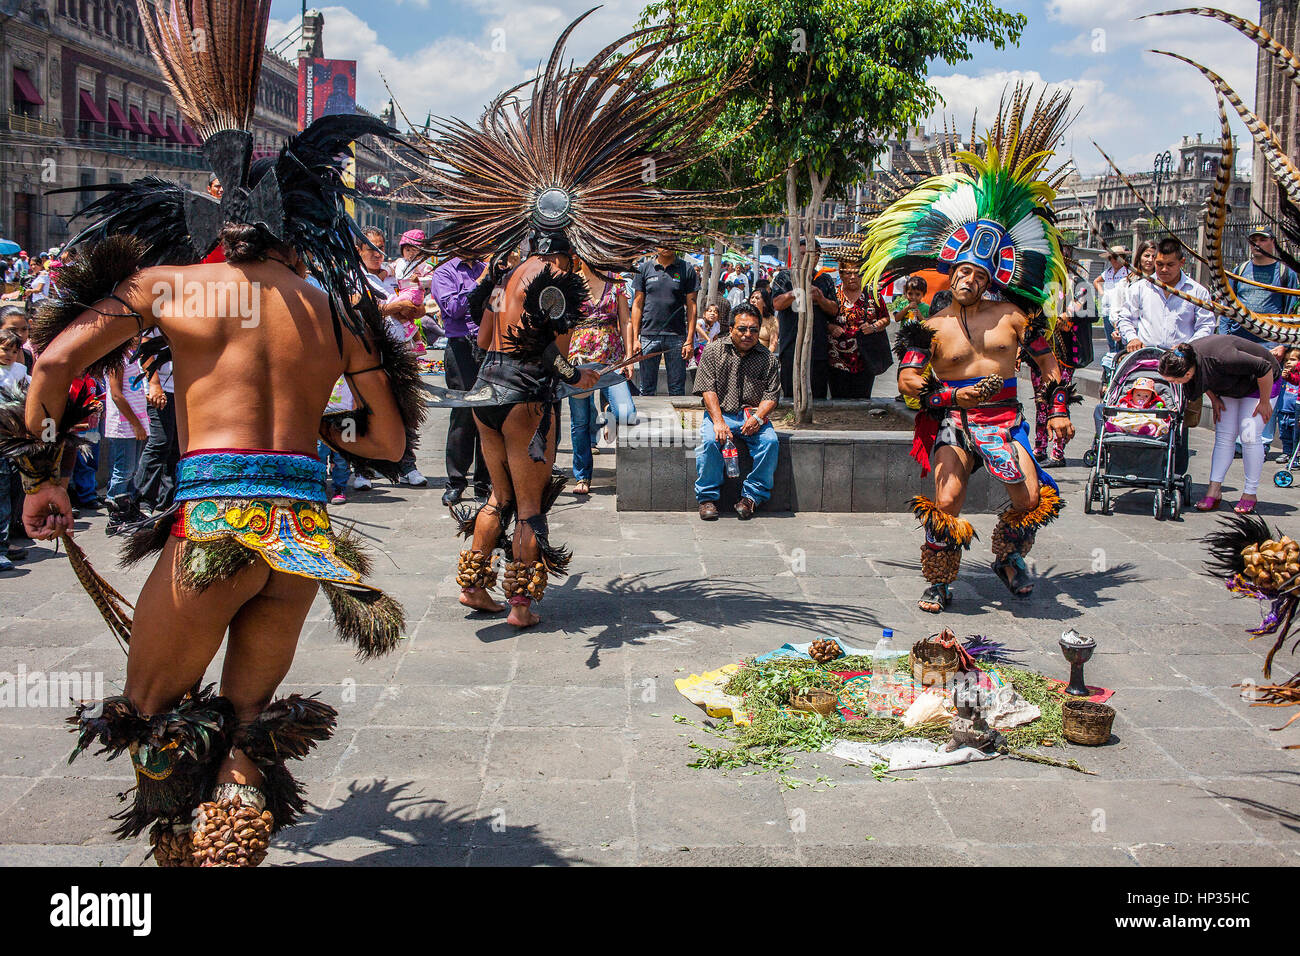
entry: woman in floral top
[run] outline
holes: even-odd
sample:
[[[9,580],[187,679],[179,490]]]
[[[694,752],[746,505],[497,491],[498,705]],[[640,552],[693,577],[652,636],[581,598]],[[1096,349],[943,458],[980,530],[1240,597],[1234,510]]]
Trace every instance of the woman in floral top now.
[[[621,361],[631,352],[630,313],[627,298],[620,293],[621,278],[614,275],[596,274],[586,262],[575,258],[591,297],[581,306],[582,319],[572,330],[568,356],[571,363],[613,364]],[[594,392],[569,398],[575,494],[589,495],[593,466],[593,449],[596,445],[604,419],[599,413]],[[611,410],[618,425],[636,424],[636,411],[628,384],[635,366],[627,366],[622,371],[625,381],[599,391]],[[615,440],[609,425],[605,423],[605,439]]]
[[[829,384],[832,398],[870,398],[875,377],[890,367],[893,361],[886,330],[891,318],[882,295],[868,296],[862,288],[860,265],[857,261],[842,260],[839,269],[841,285],[837,292],[839,314],[827,324],[829,344]]]

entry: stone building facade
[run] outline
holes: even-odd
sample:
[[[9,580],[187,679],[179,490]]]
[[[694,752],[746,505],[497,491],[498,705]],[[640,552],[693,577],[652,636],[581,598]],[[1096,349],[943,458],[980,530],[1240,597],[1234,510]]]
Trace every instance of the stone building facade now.
[[[1288,156],[1294,161],[1300,161],[1300,92],[1291,80],[1274,67],[1272,59],[1261,49],[1258,54],[1255,110],[1258,116],[1272,128],[1282,143]],[[1260,25],[1287,48],[1300,55],[1300,4],[1295,0],[1260,0]],[[1279,205],[1274,180],[1266,171],[1263,157],[1256,151],[1253,173],[1254,189],[1252,198],[1272,216],[1278,215]]]
[[[200,140],[184,121],[148,51],[134,2],[127,0],[0,0],[0,75],[6,80],[4,104],[0,104],[0,237],[13,239],[30,252],[58,245],[75,233],[67,218],[94,196],[49,193],[62,187],[129,181],[150,173],[201,191],[206,185],[210,169],[199,150]],[[297,64],[266,50],[252,130],[257,156],[272,155],[297,129]],[[392,233],[408,227],[415,211],[373,201],[358,202],[357,217],[363,226],[376,225]],[[362,146],[358,151],[358,182],[378,177],[391,181],[397,173],[388,159]],[[313,39],[319,49],[319,30]]]

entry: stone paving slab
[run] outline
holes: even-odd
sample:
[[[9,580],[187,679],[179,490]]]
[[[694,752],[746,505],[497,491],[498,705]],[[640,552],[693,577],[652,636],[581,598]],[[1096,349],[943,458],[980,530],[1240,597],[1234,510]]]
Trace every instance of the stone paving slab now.
[[[1069,509],[1039,536],[1032,558],[1043,578],[1028,601],[1012,599],[987,566],[992,515],[971,516],[979,533],[944,621],[962,634],[985,633],[1021,651],[1025,665],[1065,677],[1055,639],[1069,626],[1099,640],[1088,680],[1114,689],[1118,716],[1110,746],[1060,749],[1097,776],[1007,760],[915,773],[887,782],[827,754],[798,755],[793,775],[814,785],[783,791],[776,777],[691,769],[691,741],[716,742],[672,716],[704,717],[676,693],[673,680],[792,642],[829,634],[868,647],[887,625],[905,642],[933,632],[941,621],[917,611],[919,535],[909,514],[764,514],[745,524],[728,515],[708,525],[686,512],[620,513],[614,508],[614,454],[598,455],[591,498],[562,495],[552,518],[553,535],[576,551],[572,575],[549,590],[538,631],[518,634],[498,617],[469,613],[456,602],[455,539],[436,476],[427,488],[381,486],[332,511],[373,540],[377,581],[407,605],[408,638],[386,659],[361,662],[334,637],[323,599],[314,606],[283,692],[317,693],[340,711],[338,733],[298,766],[310,805],[302,823],[277,837],[269,862],[309,866],[494,865],[1042,864],[1055,866],[1292,865],[1300,861],[1300,756],[1281,747],[1300,740],[1300,727],[1273,734],[1289,714],[1249,707],[1232,684],[1258,679],[1265,647],[1245,634],[1257,610],[1202,575],[1199,539],[1215,520],[1193,512],[1177,522],[1156,522],[1149,515],[1150,492],[1119,494],[1114,516],[1082,514],[1083,469],[1076,459],[1058,474]],[[146,866],[144,842],[115,843],[107,819],[130,780],[129,765],[87,756],[68,766],[67,706],[0,708],[0,864]],[[0,671],[87,670],[101,674],[109,694],[121,687],[125,660],[79,589],[64,557],[41,545],[0,587]],[[123,593],[136,594],[149,569],[117,570],[100,515],[78,521],[82,547]],[[434,413],[427,428],[420,469],[440,476],[446,414]],[[1264,481],[1261,513],[1290,526],[1296,499]],[[1202,482],[1212,436],[1202,430],[1193,439],[1192,473]],[[1289,677],[1297,663],[1283,654],[1277,673]],[[1241,478],[1239,464],[1229,476],[1228,502]]]

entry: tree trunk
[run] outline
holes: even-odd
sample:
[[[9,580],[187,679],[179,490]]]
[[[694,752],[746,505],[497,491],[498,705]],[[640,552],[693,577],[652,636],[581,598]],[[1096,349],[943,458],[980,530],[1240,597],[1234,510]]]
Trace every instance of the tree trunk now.
[[[710,283],[704,309],[711,305],[716,305],[721,297],[721,293],[718,287],[718,279],[720,279],[722,258],[725,247],[721,239],[715,239],[712,254],[713,265],[710,274]]]
[[[813,414],[811,388],[811,369],[814,326],[811,296],[812,281],[818,259],[815,249],[816,215],[828,181],[812,168],[810,161],[808,170],[810,179],[810,200],[800,225],[800,232],[807,238],[808,254],[800,258],[795,275],[797,282],[796,307],[802,308],[798,315],[799,324],[795,355],[795,421],[803,425],[813,424]],[[792,187],[787,179],[787,200],[789,204]]]
[[[786,171],[786,207],[789,238],[789,253],[792,288],[795,297],[792,306],[795,313],[797,325],[794,368],[792,378],[793,395],[791,397],[796,421],[802,421],[801,410],[806,414],[809,387],[803,376],[798,360],[798,342],[804,328],[803,287],[800,276],[802,263],[799,253],[798,240],[801,233],[801,225],[798,213],[795,172],[793,166]]]

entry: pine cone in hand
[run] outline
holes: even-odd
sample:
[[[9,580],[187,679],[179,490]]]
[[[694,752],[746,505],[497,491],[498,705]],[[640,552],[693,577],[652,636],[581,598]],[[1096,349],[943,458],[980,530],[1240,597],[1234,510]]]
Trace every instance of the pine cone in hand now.
[[[827,663],[843,656],[843,651],[841,647],[836,641],[828,639],[822,639],[812,642],[809,651],[810,656],[818,663]]]
[[[991,374],[976,382],[973,387],[980,403],[989,400],[995,396],[1003,389],[1005,382],[1002,376],[995,374]]]

